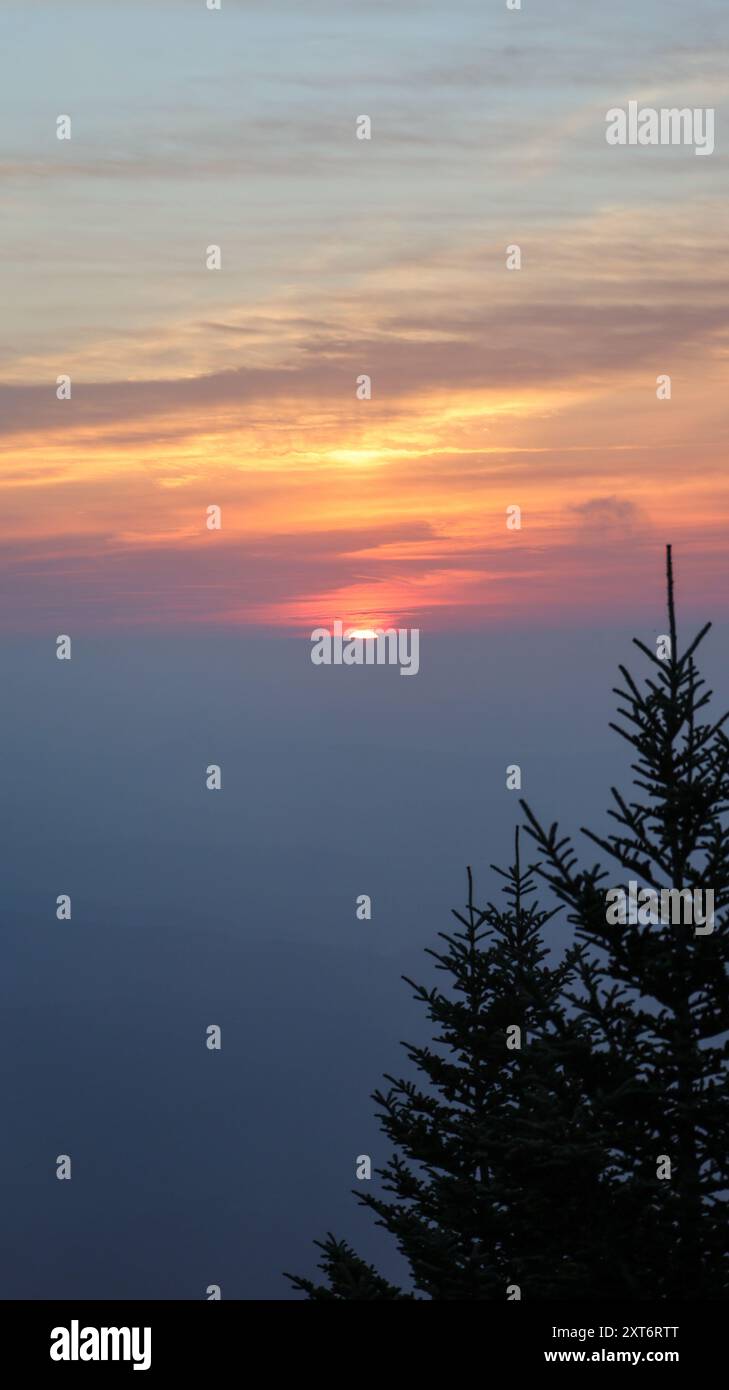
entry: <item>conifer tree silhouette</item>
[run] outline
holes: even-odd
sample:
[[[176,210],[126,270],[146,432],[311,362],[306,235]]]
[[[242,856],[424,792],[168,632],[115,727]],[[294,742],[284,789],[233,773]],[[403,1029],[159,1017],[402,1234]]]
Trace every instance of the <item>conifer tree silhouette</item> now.
[[[610,1135],[610,1180],[616,1216],[612,1230],[612,1252],[632,1297],[721,1298],[729,1291],[726,1197],[729,1186],[729,1013],[727,911],[729,900],[729,742],[723,728],[729,713],[716,720],[702,716],[711,696],[697,670],[695,653],[712,624],[706,624],[682,653],[678,647],[671,546],[667,547],[667,587],[670,652],[664,660],[633,639],[655,669],[642,690],[622,665],[619,714],[628,725],[610,725],[634,750],[633,774],[638,799],[628,800],[613,787],[611,816],[619,830],[606,836],[582,830],[618,867],[618,878],[598,865],[581,869],[569,838],[560,838],[556,822],[546,831],[526,804],[522,803],[544,864],[539,871],[568,910],[578,941],[586,947],[579,964],[580,985],[570,996],[591,1034],[593,1068],[589,1083],[599,1100]],[[656,921],[647,906],[636,923],[608,921],[606,888],[627,887],[625,876],[645,888],[714,890],[714,931],[699,935],[691,924]],[[660,1160],[670,1160],[670,1177],[657,1177]]]
[[[392,1236],[408,1262],[415,1294],[407,1294],[386,1281],[332,1234],[320,1246],[326,1285],[290,1275],[293,1285],[313,1299],[387,1299],[422,1296],[432,1299],[507,1299],[507,1288],[527,1286],[532,1297],[565,1297],[581,1290],[600,1237],[593,1224],[606,1213],[600,1194],[606,1152],[581,1082],[590,1042],[576,1021],[567,1019],[563,998],[576,969],[579,951],[571,951],[559,965],[548,966],[541,931],[554,912],[541,911],[531,902],[534,886],[530,871],[521,867],[517,830],[514,865],[504,874],[507,908],[476,909],[470,868],[466,914],[453,911],[462,929],[440,934],[446,949],[428,952],[449,977],[449,992],[409,983],[435,1028],[435,1047],[404,1045],[409,1059],[426,1080],[425,1089],[410,1080],[388,1076],[389,1090],[374,1092],[382,1129],[397,1151],[380,1174],[386,1196],[355,1194]]]
[[[382,1128],[397,1150],[380,1174],[384,1195],[354,1194],[394,1238],[409,1267],[412,1291],[398,1289],[332,1234],[319,1245],[324,1283],[287,1275],[311,1299],[505,1299],[516,1284],[524,1298],[720,1299],[728,1293],[726,1196],[729,1189],[729,1005],[727,924],[729,917],[729,744],[722,719],[704,719],[711,695],[697,671],[695,654],[710,625],[679,653],[671,552],[667,547],[669,653],[664,659],[634,638],[654,669],[642,690],[622,665],[619,714],[628,727],[610,725],[634,750],[635,801],[612,789],[616,834],[583,833],[617,866],[617,879],[599,865],[581,869],[569,837],[560,837],[556,822],[545,830],[526,802],[527,829],[538,847],[539,863],[523,870],[517,830],[514,863],[504,877],[507,907],[475,908],[471,870],[466,914],[454,913],[462,929],[442,935],[446,949],[429,952],[449,978],[449,993],[409,983],[435,1028],[434,1048],[404,1045],[424,1084],[388,1076],[389,1090],[374,1092]],[[625,875],[643,888],[714,891],[714,930],[697,935],[694,924],[656,920],[646,908],[635,922],[610,920],[608,891],[626,886]],[[546,912],[533,902],[535,873],[550,887],[575,929],[575,941],[559,964],[548,963],[543,929],[559,908]],[[522,1048],[507,1048],[508,1029],[520,1028]]]

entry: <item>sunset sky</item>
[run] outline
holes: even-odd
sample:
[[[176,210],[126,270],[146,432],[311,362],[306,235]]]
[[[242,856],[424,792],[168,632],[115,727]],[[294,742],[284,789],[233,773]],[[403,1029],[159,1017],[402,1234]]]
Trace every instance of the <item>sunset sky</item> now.
[[[465,907],[471,865],[479,904],[499,902],[524,796],[545,825],[557,820],[592,864],[597,850],[578,827],[608,834],[609,786],[631,798],[630,748],[612,730],[620,663],[641,683],[656,670],[630,643],[665,633],[664,545],[674,545],[680,644],[713,619],[699,662],[720,718],[729,690],[729,523],[728,0],[523,0],[520,12],[497,0],[223,0],[220,13],[198,0],[0,0],[0,628],[4,805],[1,1003],[17,1047],[0,1049],[0,1097],[11,1141],[0,1148],[4,1214],[0,1299],[204,1299],[213,1282],[227,1299],[294,1299],[283,1270],[315,1271],[314,1239],[331,1229],[398,1281],[403,1261],[352,1196],[356,1155],[390,1156],[371,1101],[374,1086],[406,1065],[400,1039],[427,1042],[427,1019],[402,979],[443,985],[430,951]],[[715,148],[608,146],[605,113],[633,101],[655,108],[715,108]],[[417,679],[401,679],[397,664],[313,664],[310,633],[339,622],[344,629],[419,628]],[[549,919],[547,945],[558,957],[576,938],[566,912]],[[56,1154],[73,1155],[74,1183],[56,1182]],[[210,1022],[223,1028],[220,1055],[204,1043]],[[71,636],[73,659],[57,660],[59,634]],[[521,247],[522,270],[507,270],[507,246]],[[57,918],[58,894],[73,898],[72,919]],[[221,246],[222,269],[206,269],[208,246]],[[360,115],[372,119],[372,140],[355,138]],[[57,140],[57,117],[71,117],[72,139]],[[372,377],[372,400],[356,398],[360,376]],[[672,400],[656,399],[661,375],[672,378]],[[355,914],[360,894],[371,898],[372,920]],[[522,529],[506,529],[510,507],[521,507]],[[213,506],[222,508],[222,530],[206,527]]]
[[[54,2],[4,6],[0,149],[3,185],[0,453],[2,626],[16,632],[247,626],[302,631],[324,622],[468,629],[527,619],[547,623],[620,619],[660,590],[660,550],[671,540],[684,567],[686,603],[721,617],[729,606],[727,163],[727,0],[691,6],[666,0],[526,0],[520,13],[498,0],[461,0],[457,27],[448,6],[428,0],[224,0],[220,14],[196,0]],[[716,108],[716,151],[707,159],[688,148],[611,148],[605,142],[605,111],[634,99],[649,105]],[[656,400],[656,376],[672,375],[672,401]],[[521,246],[523,270],[506,271],[506,246]],[[355,139],[357,115],[371,116],[372,141]],[[56,400],[56,377],[72,376],[72,400]],[[522,507],[522,531],[506,530],[506,507]],[[221,245],[222,270],[204,268],[208,245]],[[356,378],[371,375],[373,400],[356,399]],[[205,528],[208,505],[222,507],[222,531]],[[56,117],[71,116],[72,140],[56,140]]]

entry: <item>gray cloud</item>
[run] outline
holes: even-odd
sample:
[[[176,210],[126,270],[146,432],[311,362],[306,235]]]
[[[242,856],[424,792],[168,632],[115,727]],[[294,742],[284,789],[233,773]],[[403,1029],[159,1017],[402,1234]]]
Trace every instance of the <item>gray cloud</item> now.
[[[589,525],[592,535],[613,538],[618,534],[629,536],[639,529],[645,531],[647,527],[644,515],[640,507],[629,499],[612,496],[591,498],[574,506],[570,509]]]

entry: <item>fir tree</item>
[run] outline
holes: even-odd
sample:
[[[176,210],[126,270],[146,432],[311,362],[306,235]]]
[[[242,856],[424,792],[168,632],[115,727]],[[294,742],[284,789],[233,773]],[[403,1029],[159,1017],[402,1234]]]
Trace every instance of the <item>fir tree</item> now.
[[[722,718],[707,718],[710,693],[697,671],[696,652],[711,626],[707,624],[683,652],[678,648],[670,546],[667,561],[669,646],[659,655],[635,639],[653,669],[641,688],[623,666],[618,723],[611,726],[632,747],[635,800],[612,788],[614,834],[583,832],[614,865],[580,867],[570,839],[544,827],[522,802],[541,862],[524,873],[517,853],[506,878],[507,908],[475,908],[470,870],[466,914],[455,913],[462,930],[442,935],[446,949],[430,953],[449,978],[449,992],[411,984],[435,1029],[434,1047],[405,1047],[423,1083],[388,1077],[389,1089],[375,1092],[382,1128],[397,1150],[381,1173],[384,1196],[355,1194],[395,1239],[409,1266],[414,1294],[394,1287],[332,1235],[322,1244],[324,1284],[289,1275],[310,1298],[504,1299],[508,1285],[519,1285],[525,1298],[723,1298],[728,1291],[726,1198],[729,1187],[729,988],[727,983],[729,896],[729,745]],[[610,890],[627,889],[626,877],[646,889],[714,892],[713,930],[697,932],[695,922],[662,920],[648,905],[621,922],[610,909]],[[553,915],[532,903],[534,870],[550,886],[575,929],[575,942],[559,965],[548,964],[542,932]],[[522,1049],[506,1048],[507,1029],[520,1028]]]
[[[476,909],[470,868],[466,913],[454,912],[461,929],[440,935],[446,947],[429,953],[448,978],[449,990],[430,989],[406,979],[435,1029],[434,1046],[403,1046],[423,1082],[387,1076],[388,1090],[374,1092],[382,1129],[397,1150],[380,1174],[384,1195],[355,1194],[394,1238],[407,1261],[416,1297],[456,1300],[506,1298],[510,1286],[528,1289],[531,1297],[565,1297],[584,1293],[586,1279],[593,1278],[597,1293],[612,1293],[599,1268],[608,1205],[602,1192],[606,1156],[599,1123],[582,1083],[590,1045],[577,1020],[567,1018],[563,999],[578,965],[579,950],[569,952],[559,965],[548,965],[542,932],[551,915],[533,904],[534,879],[521,866],[517,831],[515,861],[505,877],[506,908]],[[310,1298],[369,1299],[413,1297],[386,1282],[345,1243],[330,1235],[320,1246],[326,1285],[288,1275]]]
[[[663,659],[634,638],[653,670],[642,689],[623,666],[619,713],[623,722],[610,725],[632,748],[635,799],[628,799],[613,787],[611,816],[619,828],[605,837],[583,830],[615,867],[580,867],[569,837],[560,838],[556,823],[547,831],[523,803],[544,866],[539,871],[568,910],[579,942],[586,946],[579,961],[579,986],[570,996],[591,1036],[592,1072],[588,1082],[610,1128],[609,1178],[614,1212],[611,1247],[616,1270],[632,1297],[719,1298],[728,1292],[726,1195],[729,1188],[729,1115],[727,1081],[729,1016],[727,912],[729,901],[729,742],[723,728],[727,716],[714,720],[705,714],[711,695],[697,671],[696,654],[710,623],[681,652],[676,626],[671,548],[667,550],[669,652]],[[626,886],[626,878],[645,888],[714,891],[714,931],[699,935],[692,924],[659,921],[647,903],[634,921],[611,922],[606,890]],[[670,1161],[670,1177],[657,1177],[661,1159]]]

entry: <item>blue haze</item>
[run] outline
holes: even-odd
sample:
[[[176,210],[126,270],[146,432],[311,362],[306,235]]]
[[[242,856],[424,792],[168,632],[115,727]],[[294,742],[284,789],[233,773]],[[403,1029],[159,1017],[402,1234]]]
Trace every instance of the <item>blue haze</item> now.
[[[314,668],[304,639],[237,635],[76,640],[71,663],[55,661],[53,639],[6,642],[3,680],[2,997],[6,1044],[1,1048],[3,1245],[0,1297],[204,1299],[208,1283],[221,1284],[224,1299],[292,1298],[281,1269],[314,1270],[313,1238],[333,1229],[394,1277],[399,1259],[351,1195],[356,1154],[388,1157],[368,1096],[384,1071],[401,1069],[400,1039],[423,1036],[424,1020],[399,975],[432,978],[424,951],[465,898],[465,864],[475,868],[480,899],[499,891],[487,864],[509,860],[517,796],[505,790],[505,764],[522,765],[525,795],[542,816],[575,831],[586,821],[603,825],[608,783],[626,784],[627,752],[607,729],[617,662],[629,654],[629,634],[594,630],[421,637],[421,674],[403,679],[394,668]],[[727,696],[726,631],[710,637],[705,666]],[[356,921],[354,901],[361,892],[373,898],[372,922]],[[54,1161],[61,1152],[73,1158],[72,1182],[57,1182]],[[207,1051],[204,1032],[211,1022],[222,1025],[222,1052]],[[222,792],[204,789],[207,764],[222,765]],[[55,920],[57,894],[72,896],[72,922]],[[554,924],[554,944],[562,947],[570,929]]]

